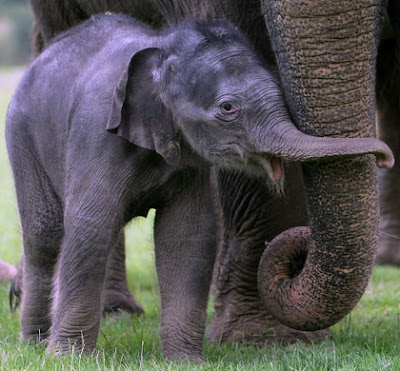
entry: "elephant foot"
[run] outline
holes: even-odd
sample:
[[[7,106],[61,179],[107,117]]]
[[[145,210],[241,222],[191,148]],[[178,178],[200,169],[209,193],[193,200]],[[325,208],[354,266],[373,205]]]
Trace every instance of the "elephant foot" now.
[[[17,269],[13,266],[9,264],[2,261],[0,261],[0,281],[11,280],[15,277],[17,273]]]
[[[21,334],[21,339],[26,342],[30,345],[38,345],[44,343],[46,343],[50,335],[48,332],[46,333],[42,333],[38,334],[29,336],[27,335]]]
[[[285,345],[301,342],[308,344],[324,340],[330,336],[330,329],[314,331],[301,331],[290,328],[282,324],[273,316],[265,311],[253,308],[247,311],[242,311],[233,315],[228,310],[226,315],[217,315],[212,324],[208,332],[208,339],[212,342],[219,344],[225,342],[229,344],[241,343],[262,346],[275,343]]]
[[[82,336],[82,333],[74,336],[53,338],[50,336],[46,350],[46,354],[55,357],[61,356],[72,352],[76,354],[85,354],[89,355],[95,349],[96,343],[95,341],[87,341],[87,337]]]
[[[382,265],[389,265],[400,266],[400,237],[394,234],[383,232],[381,232],[381,238],[380,236],[379,246],[375,263]]]
[[[30,344],[39,344],[47,341],[50,336],[49,325],[50,324],[46,324],[46,325],[40,327],[46,327],[47,329],[48,330],[44,331],[37,330],[37,326],[35,326],[35,330],[30,332],[26,331],[21,332],[21,339],[29,343]]]
[[[119,314],[123,312],[140,315],[144,313],[144,311],[134,298],[127,288],[125,289],[108,289],[104,290],[103,295],[103,315],[112,314]]]

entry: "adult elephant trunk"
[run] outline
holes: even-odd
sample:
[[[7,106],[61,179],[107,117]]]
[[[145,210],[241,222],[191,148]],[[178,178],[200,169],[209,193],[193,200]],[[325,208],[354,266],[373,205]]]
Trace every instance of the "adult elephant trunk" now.
[[[378,219],[377,185],[375,159],[370,154],[354,158],[331,160],[327,162],[304,163],[303,169],[310,215],[310,234],[303,229],[290,230],[277,237],[266,249],[259,270],[259,289],[267,307],[281,322],[296,329],[313,330],[329,327],[349,313],[361,298],[369,281],[377,249]],[[375,111],[375,62],[381,15],[384,6],[380,0],[342,0],[337,2],[308,0],[262,0],[263,9],[276,56],[282,82],[291,113],[300,130],[311,135],[338,137],[374,137]],[[285,254],[281,249],[297,243],[302,246],[298,254]],[[306,255],[304,265],[300,267],[283,259],[294,259],[300,255]]]
[[[304,162],[325,159],[332,157],[340,157],[342,158],[364,154],[374,154],[376,158],[376,162],[379,167],[390,168],[394,165],[394,159],[393,154],[389,147],[383,142],[375,138],[340,138],[318,137],[305,134],[296,128],[291,121],[280,121],[274,120],[274,125],[268,124],[272,127],[264,135],[260,135],[258,131],[252,134],[253,140],[253,146],[257,152],[264,152],[273,156],[277,156],[286,160]]]

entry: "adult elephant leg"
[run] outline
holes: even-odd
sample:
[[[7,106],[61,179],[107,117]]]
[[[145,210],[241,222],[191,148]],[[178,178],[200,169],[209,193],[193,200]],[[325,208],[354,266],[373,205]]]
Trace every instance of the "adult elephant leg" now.
[[[400,194],[399,190],[400,182],[400,124],[399,120],[400,114],[400,107],[394,106],[387,102],[379,104],[378,116],[379,124],[379,137],[390,146],[395,156],[396,162],[395,166],[386,172],[382,171],[379,174],[381,210],[380,231],[379,248],[376,261],[377,264],[381,264],[400,265]]]
[[[392,33],[392,37],[382,40],[379,47],[377,66],[377,97],[378,119],[378,134],[381,140],[387,143],[393,151],[396,161],[394,167],[387,171],[379,171],[379,177],[381,212],[380,233],[379,248],[376,262],[379,264],[385,264],[400,265],[400,193],[399,189],[400,183],[400,64],[398,57],[400,51],[398,42]]]
[[[280,323],[264,305],[257,289],[257,271],[260,259],[265,247],[265,241],[270,240],[283,231],[291,227],[307,224],[307,215],[305,207],[305,196],[300,166],[295,164],[285,164],[285,185],[283,195],[277,196],[262,179],[250,178],[240,173],[219,170],[218,177],[219,190],[222,209],[223,237],[219,245],[214,272],[214,303],[215,315],[208,333],[209,340],[217,343],[224,342],[232,343],[243,342],[260,345],[266,343],[278,342],[287,344],[300,340],[307,342],[323,338],[329,334],[329,330],[306,332],[292,329]],[[299,265],[305,257],[299,256]]]
[[[129,290],[127,282],[125,262],[125,242],[124,231],[121,231],[116,243],[110,253],[107,264],[107,268],[103,290],[103,314],[124,311],[122,312],[141,314],[144,312],[140,305],[136,301]]]
[[[298,231],[278,236],[264,253],[259,272],[259,285],[265,304],[278,319],[290,327],[305,330],[314,330],[329,327],[341,319],[352,310],[362,296],[369,281],[377,249],[378,223],[378,211],[376,165],[372,156],[367,155],[351,159],[315,162],[303,165],[308,207],[310,211],[311,239]],[[318,136],[370,137],[374,135],[375,113],[375,70],[376,54],[383,4],[376,0],[328,2],[281,0],[270,1],[264,0],[263,4],[268,28],[276,55],[283,87],[293,117],[302,131]],[[310,248],[303,267],[294,274],[289,270],[290,264],[281,265],[280,246],[296,244],[299,239],[305,239]]]

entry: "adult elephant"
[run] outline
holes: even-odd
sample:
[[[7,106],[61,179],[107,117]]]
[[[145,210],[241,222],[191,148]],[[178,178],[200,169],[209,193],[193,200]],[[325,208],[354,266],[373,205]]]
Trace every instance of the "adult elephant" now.
[[[225,218],[225,242],[220,252],[216,268],[216,319],[211,330],[212,339],[234,341],[244,338],[254,339],[270,325],[278,323],[277,338],[286,337],[287,329],[282,324],[301,330],[319,330],[330,326],[345,316],[357,304],[368,283],[376,254],[378,235],[378,205],[376,167],[371,155],[349,159],[309,163],[302,166],[301,175],[296,168],[289,170],[289,179],[304,179],[306,206],[300,191],[289,197],[291,207],[278,209],[286,202],[266,195],[263,187],[237,175],[220,173],[219,179]],[[299,128],[306,133],[318,136],[347,137],[373,137],[375,130],[375,64],[382,16],[386,2],[378,0],[345,0],[338,2],[281,0],[257,0],[211,0],[200,2],[193,0],[141,0],[97,1],[67,0],[55,2],[48,0],[30,0],[35,17],[35,43],[37,52],[57,34],[98,12],[126,12],[158,28],[164,23],[176,23],[188,17],[228,18],[245,33],[268,62],[276,63],[291,113]],[[263,254],[262,268],[259,272],[259,287],[265,302],[263,306],[258,293],[256,271],[263,249],[264,237],[270,239],[287,227],[303,224],[307,218],[305,207],[310,210],[309,222],[311,233],[303,229],[292,230],[277,237]],[[258,194],[263,196],[263,206],[252,200]],[[298,205],[298,218],[291,216],[293,205]],[[303,247],[291,250],[289,246],[298,246],[298,240]],[[289,253],[281,251],[282,246],[287,246]],[[295,339],[304,333],[294,332]],[[274,52],[270,48],[269,35]],[[281,264],[283,253],[285,264]]]

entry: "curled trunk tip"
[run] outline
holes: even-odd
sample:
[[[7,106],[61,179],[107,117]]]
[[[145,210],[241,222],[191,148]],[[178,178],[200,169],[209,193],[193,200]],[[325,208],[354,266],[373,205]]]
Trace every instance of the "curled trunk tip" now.
[[[306,162],[321,160],[331,158],[348,158],[362,155],[371,154],[375,155],[377,166],[385,168],[391,168],[394,164],[394,157],[390,148],[383,142],[376,138],[343,138],[314,136],[303,133],[299,130],[291,123],[283,122],[281,126],[277,125],[273,129],[278,131],[277,135],[272,136],[272,138],[279,138],[278,144],[274,143],[268,143],[265,150],[268,153],[288,160]],[[285,136],[279,135],[279,130],[283,131],[285,128]]]
[[[284,232],[268,243],[260,261],[258,272],[258,289],[265,306],[280,322],[292,328],[304,331],[311,331],[320,330],[332,326],[349,313],[359,300],[359,296],[355,292],[353,305],[342,307],[339,303],[341,299],[340,295],[333,299],[329,305],[323,305],[321,294],[330,287],[320,288],[319,284],[325,283],[324,272],[320,272],[320,282],[315,282],[315,274],[312,260],[310,256],[312,241],[310,227],[295,227]],[[355,272],[343,270],[339,273],[343,276],[347,274],[351,275]]]

